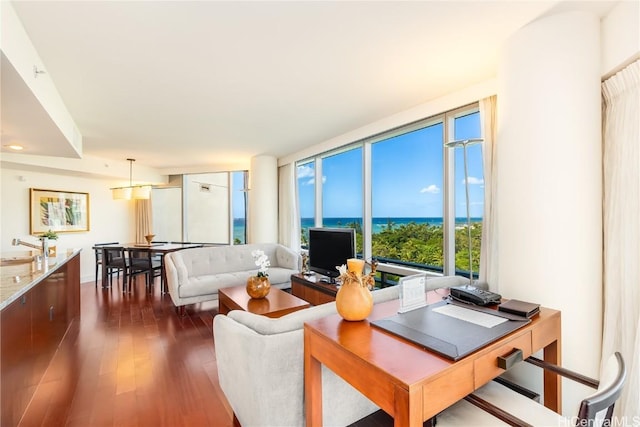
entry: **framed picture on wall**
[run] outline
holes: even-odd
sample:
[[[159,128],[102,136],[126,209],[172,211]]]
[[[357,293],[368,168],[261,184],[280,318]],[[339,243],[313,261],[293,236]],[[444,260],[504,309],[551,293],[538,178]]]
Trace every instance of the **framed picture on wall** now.
[[[89,193],[38,189],[30,188],[30,234],[35,235],[44,233],[50,230],[57,232],[68,232],[89,231]]]

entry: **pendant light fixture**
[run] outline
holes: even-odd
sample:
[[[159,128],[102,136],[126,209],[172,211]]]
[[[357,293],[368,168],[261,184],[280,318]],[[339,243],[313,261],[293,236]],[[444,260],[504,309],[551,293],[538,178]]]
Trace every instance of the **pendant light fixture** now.
[[[134,186],[132,183],[132,166],[135,159],[128,158],[127,160],[130,164],[130,185],[125,187],[121,187],[111,188],[112,194],[112,198],[115,200],[129,200],[133,199],[135,200],[146,199],[150,198],[151,189],[151,185],[138,185]]]

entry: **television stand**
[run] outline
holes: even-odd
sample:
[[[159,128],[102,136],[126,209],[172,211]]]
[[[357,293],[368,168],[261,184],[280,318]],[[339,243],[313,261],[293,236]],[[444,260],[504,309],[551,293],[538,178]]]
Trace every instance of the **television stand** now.
[[[314,276],[306,276],[302,274],[295,274],[291,276],[291,292],[293,295],[306,301],[313,305],[317,305],[329,302],[335,301],[336,294],[338,289],[336,283],[327,283],[322,281],[322,279],[329,279],[321,275],[317,274]]]

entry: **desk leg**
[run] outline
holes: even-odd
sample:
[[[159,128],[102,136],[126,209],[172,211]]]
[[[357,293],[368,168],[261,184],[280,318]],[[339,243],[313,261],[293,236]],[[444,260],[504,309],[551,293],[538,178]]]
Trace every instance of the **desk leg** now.
[[[322,390],[321,363],[311,355],[311,349],[312,347],[310,334],[305,327],[304,340],[304,368],[305,382],[304,380],[305,394],[306,422],[307,427],[318,427],[322,426]]]
[[[552,372],[545,370],[543,375],[544,387],[544,405],[548,408],[560,414],[562,410],[562,403],[561,380],[560,376]],[[543,353],[543,357],[544,361],[561,366],[560,353],[560,347],[559,340],[553,342],[545,347]]]
[[[423,427],[422,412],[422,388],[420,387],[411,389],[408,391],[397,386],[396,385],[394,393],[394,427],[401,427],[407,426],[412,427]]]

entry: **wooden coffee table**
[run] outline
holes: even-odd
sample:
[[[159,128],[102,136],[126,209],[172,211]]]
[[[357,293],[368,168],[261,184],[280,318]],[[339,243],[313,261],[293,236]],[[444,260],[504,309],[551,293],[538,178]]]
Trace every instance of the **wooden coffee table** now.
[[[218,293],[219,309],[219,314],[226,314],[232,310],[241,310],[273,318],[277,318],[295,311],[309,307],[310,303],[272,286],[269,293],[265,298],[259,299],[254,299],[248,296],[245,285],[232,287],[220,289]]]

